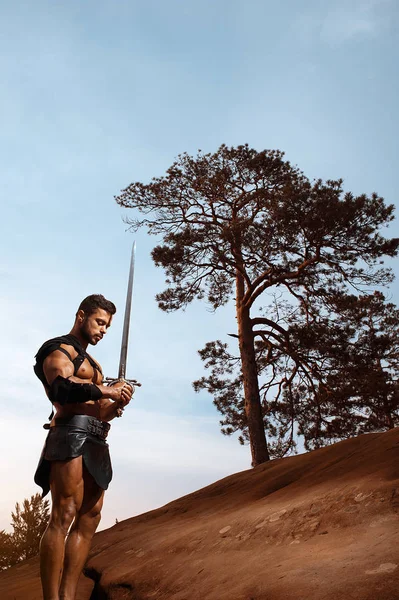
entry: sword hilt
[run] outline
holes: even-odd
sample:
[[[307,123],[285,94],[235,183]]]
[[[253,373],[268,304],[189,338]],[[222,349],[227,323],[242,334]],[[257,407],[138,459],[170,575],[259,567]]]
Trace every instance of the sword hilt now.
[[[135,391],[135,387],[139,387],[142,385],[137,380],[131,379],[120,378],[116,379],[108,377],[107,377],[103,379],[107,384],[109,386],[115,385],[116,383],[123,382],[127,382],[132,388],[132,395],[133,395]],[[117,413],[116,417],[121,417],[123,413],[124,409],[124,407],[119,407]]]
[[[118,378],[116,379],[108,377],[107,376],[104,380],[107,384],[109,386],[115,385],[117,383],[122,382],[126,382],[130,384],[132,386],[133,390],[132,395],[135,391],[135,387],[141,387],[142,384],[137,381],[138,380],[132,379]]]

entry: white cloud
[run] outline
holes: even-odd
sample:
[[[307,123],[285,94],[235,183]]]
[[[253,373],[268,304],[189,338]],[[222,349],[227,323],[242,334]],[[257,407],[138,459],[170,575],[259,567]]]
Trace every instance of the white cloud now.
[[[321,28],[321,38],[329,42],[344,42],[356,38],[367,37],[376,35],[382,30],[386,23],[387,16],[384,10],[389,1],[373,0],[349,0],[339,2],[332,6],[326,16]]]
[[[393,0],[338,0],[328,4],[327,11],[304,13],[295,24],[297,34],[303,42],[311,42],[318,38],[324,42],[332,45],[377,36],[388,27],[391,19],[390,10]]]

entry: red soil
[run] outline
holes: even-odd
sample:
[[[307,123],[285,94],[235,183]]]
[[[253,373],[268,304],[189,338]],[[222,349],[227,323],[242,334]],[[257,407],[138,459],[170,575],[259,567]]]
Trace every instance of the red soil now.
[[[269,462],[250,470],[235,474],[156,510],[119,523],[95,536],[86,571],[96,582],[94,590],[92,581],[82,576],[77,600],[275,600],[399,600],[399,465],[399,428],[384,433],[363,435],[310,453]],[[0,574],[0,599],[5,600],[37,600],[41,598],[37,559],[32,559]]]

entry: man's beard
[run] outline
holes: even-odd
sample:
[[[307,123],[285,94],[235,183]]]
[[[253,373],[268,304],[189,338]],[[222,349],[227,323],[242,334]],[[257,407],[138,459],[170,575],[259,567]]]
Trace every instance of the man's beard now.
[[[93,339],[90,335],[87,329],[86,322],[85,320],[82,324],[81,329],[81,334],[83,338],[88,344],[92,345],[96,345],[97,341],[98,340],[93,340]]]

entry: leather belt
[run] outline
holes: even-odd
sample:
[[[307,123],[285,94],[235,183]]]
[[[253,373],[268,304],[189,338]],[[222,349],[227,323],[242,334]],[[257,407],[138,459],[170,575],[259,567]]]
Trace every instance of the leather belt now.
[[[81,429],[94,436],[104,440],[107,438],[110,427],[110,425],[108,422],[104,422],[94,417],[86,415],[74,415],[67,418],[55,418],[55,426],[66,426],[75,427]]]

